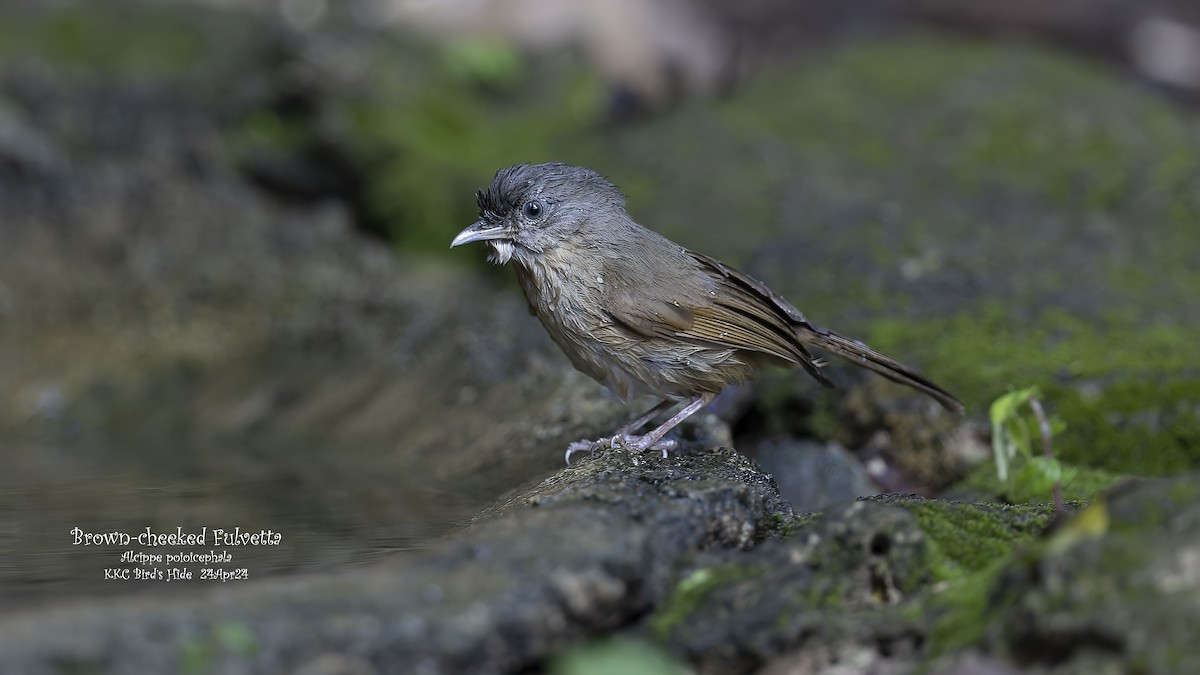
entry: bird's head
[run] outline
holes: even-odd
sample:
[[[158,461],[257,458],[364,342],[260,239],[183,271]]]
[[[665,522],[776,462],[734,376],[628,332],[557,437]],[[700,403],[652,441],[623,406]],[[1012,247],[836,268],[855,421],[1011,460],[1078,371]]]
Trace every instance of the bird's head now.
[[[452,241],[451,247],[484,240],[491,246],[489,260],[502,265],[514,257],[519,262],[550,251],[576,235],[586,231],[593,216],[599,213],[624,213],[624,199],[619,190],[603,177],[590,169],[558,163],[532,165],[521,164],[498,171],[489,187],[477,191],[476,197],[479,210],[479,220],[459,233]]]

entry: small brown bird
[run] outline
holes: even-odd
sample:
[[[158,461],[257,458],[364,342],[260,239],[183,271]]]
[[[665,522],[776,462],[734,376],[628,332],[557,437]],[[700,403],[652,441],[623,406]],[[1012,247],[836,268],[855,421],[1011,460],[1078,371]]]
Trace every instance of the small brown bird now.
[[[632,394],[650,394],[665,400],[617,431],[609,441],[572,443],[566,455],[603,444],[640,450],[661,449],[664,454],[673,443],[662,440],[669,431],[712,400],[727,385],[746,380],[765,365],[800,366],[823,385],[833,387],[808,348],[815,346],[929,395],[947,409],[959,413],[965,408],[954,396],[914,370],[865,345],[818,326],[760,282],[708,256],[693,252],[636,223],[625,211],[623,194],[605,178],[590,169],[557,163],[515,166],[498,171],[489,188],[476,192],[480,219],[454,237],[450,247],[483,240],[491,246],[489,260],[502,265],[512,260],[530,309],[575,367],[625,399]],[[685,400],[686,406],[642,437],[633,434],[669,407]]]

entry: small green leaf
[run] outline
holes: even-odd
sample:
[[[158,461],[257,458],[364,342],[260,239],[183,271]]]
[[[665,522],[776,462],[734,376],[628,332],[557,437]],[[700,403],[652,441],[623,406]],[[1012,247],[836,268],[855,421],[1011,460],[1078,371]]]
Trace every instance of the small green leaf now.
[[[1000,426],[1006,420],[1016,416],[1019,408],[1032,398],[1040,395],[1038,387],[1033,386],[1020,390],[1010,392],[996,399],[990,407],[990,417],[993,428]]]
[[[1010,463],[1016,456],[1019,449],[1026,458],[1031,456],[1031,434],[1029,425],[1019,414],[1020,407],[1039,394],[1039,389],[1035,386],[1005,394],[994,401],[989,411],[992,428],[992,438],[993,454],[999,479],[1005,483],[1008,479]]]

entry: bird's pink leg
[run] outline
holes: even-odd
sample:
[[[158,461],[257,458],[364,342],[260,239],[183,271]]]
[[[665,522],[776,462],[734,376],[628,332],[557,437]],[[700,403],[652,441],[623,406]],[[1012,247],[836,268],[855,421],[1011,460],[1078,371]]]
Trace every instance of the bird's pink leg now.
[[[655,448],[666,434],[685,420],[705,406],[715,397],[713,394],[705,393],[694,399],[674,415],[659,426],[645,435],[634,440],[628,447],[640,451],[644,451]],[[663,458],[667,457],[667,447],[662,447]]]
[[[663,400],[640,416],[618,429],[614,434],[620,436],[626,436],[635,432],[660,413],[674,405],[676,401],[667,400]]]
[[[631,433],[636,431],[663,411],[674,405],[675,401],[663,400],[641,415],[618,429],[614,434],[614,438],[628,439]],[[598,447],[607,444],[612,445],[609,440],[603,439],[599,441],[582,440],[570,443],[566,449],[565,458],[566,464],[570,466],[570,458],[573,454],[586,450],[593,454]]]
[[[669,449],[674,446],[674,442],[661,442],[664,436],[690,416],[712,401],[714,394],[703,394],[692,400],[683,408],[661,425],[643,436],[636,436],[631,434],[663,411],[671,407],[675,402],[668,399],[659,403],[642,415],[617,430],[611,438],[594,441],[583,440],[574,442],[568,445],[565,455],[566,464],[570,466],[570,458],[573,454],[586,450],[593,454],[601,447],[624,447],[639,451],[661,449],[664,459]]]

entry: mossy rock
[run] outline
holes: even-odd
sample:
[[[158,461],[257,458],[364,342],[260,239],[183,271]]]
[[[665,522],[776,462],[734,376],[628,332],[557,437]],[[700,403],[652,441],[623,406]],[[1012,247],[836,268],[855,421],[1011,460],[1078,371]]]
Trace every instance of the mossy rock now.
[[[1094,672],[1101,665],[1113,672],[1191,673],[1200,666],[1194,646],[1194,627],[1200,619],[1195,599],[1198,586],[1196,574],[1186,571],[1196,545],[1200,498],[1194,473],[1163,479],[1130,482],[1114,489],[1041,541],[1016,548],[1012,554],[989,568],[929,597],[929,607],[943,608],[933,625],[931,653],[949,661],[948,655],[966,646],[1037,671],[1072,673]]]
[[[855,654],[856,663],[886,662],[888,672],[960,672],[952,666],[967,653],[1041,672],[1093,672],[1097,663],[1118,664],[1116,672],[1193,673],[1198,660],[1189,647],[1197,618],[1196,579],[1189,566],[1200,516],[1195,474],[1160,479],[1130,481],[1115,488],[1089,506],[1071,505],[1066,518],[1055,522],[1049,506],[999,506],[893,496],[863,500],[799,525],[787,539],[765,542],[749,552],[722,552],[699,561],[645,623],[642,632],[699,666],[700,672],[751,672],[768,665],[774,673],[821,669]]]
[[[963,585],[1006,560],[1022,545],[1037,540],[1050,521],[1049,507],[1005,507],[891,496],[860,500],[799,524],[786,539],[766,542],[746,553],[723,552],[699,561],[678,583],[676,589],[645,622],[645,634],[699,665],[701,672],[748,672],[791,653],[820,661],[824,649],[894,642],[899,662],[924,653],[923,640],[933,617],[946,614],[941,605],[929,603],[930,589]]]

